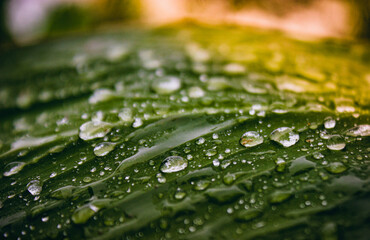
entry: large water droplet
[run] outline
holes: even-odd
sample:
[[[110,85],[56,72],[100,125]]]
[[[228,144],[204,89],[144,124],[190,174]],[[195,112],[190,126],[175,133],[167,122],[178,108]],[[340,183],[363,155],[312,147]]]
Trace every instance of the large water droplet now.
[[[335,127],[336,123],[335,119],[331,117],[327,117],[326,119],[325,117],[324,126],[326,129],[333,129]]]
[[[181,85],[181,81],[179,78],[171,76],[172,77],[167,77],[160,79],[158,79],[152,83],[152,88],[156,93],[161,94],[169,94],[174,92],[180,89]]]
[[[346,166],[341,162],[332,162],[328,164],[325,168],[327,171],[334,174],[338,174],[343,172],[347,170],[349,168]]]
[[[171,157],[167,157],[163,162],[160,168],[160,171],[164,173],[169,173],[178,172],[184,170],[188,165],[188,161],[185,159],[179,156],[169,156]]]
[[[5,166],[5,170],[3,174],[6,177],[13,175],[17,173],[22,170],[25,165],[25,163],[23,162],[12,162],[10,163]]]
[[[27,185],[27,190],[34,196],[36,196],[40,194],[42,190],[42,185],[40,181],[38,180],[34,180],[30,181]]]
[[[327,148],[331,150],[341,150],[345,148],[346,144],[342,136],[338,135],[331,135],[328,140],[327,144]]]
[[[285,147],[289,147],[292,146],[299,141],[299,134],[293,131],[293,129],[288,127],[281,127],[277,129],[276,129],[271,133],[270,138],[272,140],[280,144]]]
[[[362,124],[364,125],[359,125],[350,129],[349,128],[346,132],[346,135],[356,137],[361,137],[370,136],[370,125],[366,124]]]
[[[98,144],[97,144],[94,149],[94,154],[97,156],[104,156],[106,155],[114,149],[115,145],[115,143],[107,142],[103,142]]]
[[[111,130],[112,126],[111,124],[106,122],[100,121],[90,121],[81,125],[80,128],[79,137],[85,141],[90,140],[97,138],[101,138],[105,136]]]
[[[245,132],[240,139],[240,144],[245,147],[251,147],[256,146],[263,143],[263,138],[258,132],[254,131],[247,131],[249,132]]]

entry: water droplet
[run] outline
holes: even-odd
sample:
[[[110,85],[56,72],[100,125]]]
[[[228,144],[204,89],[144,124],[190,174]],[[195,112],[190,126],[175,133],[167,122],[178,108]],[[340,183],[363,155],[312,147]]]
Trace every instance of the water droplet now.
[[[240,139],[240,144],[245,147],[251,147],[256,146],[263,143],[263,138],[258,132],[252,131],[247,131],[249,132],[245,132]]]
[[[276,166],[275,169],[278,172],[284,172],[285,170],[286,165],[286,161],[285,160],[281,158],[277,158],[275,161]]]
[[[209,157],[213,156],[217,154],[217,150],[212,148],[213,149],[208,149],[205,153],[205,155]]]
[[[235,218],[236,221],[245,222],[255,219],[261,216],[262,215],[262,211],[257,209],[246,209],[248,210],[243,210],[239,211]]]
[[[211,183],[207,180],[200,180],[196,182],[194,188],[195,190],[202,191],[206,189],[210,184]]]
[[[143,125],[143,122],[141,118],[135,118],[135,120],[132,125],[133,128],[138,128]]]
[[[38,180],[34,180],[30,181],[27,185],[27,190],[34,196],[36,196],[40,194],[42,190],[42,185],[40,181]]]
[[[82,224],[87,222],[99,209],[93,205],[84,205],[76,210],[73,214],[72,217],[72,221],[76,224]]]
[[[119,112],[118,116],[122,121],[127,122],[129,123],[133,121],[133,117],[132,110],[129,108],[124,108]]]
[[[341,150],[345,148],[346,144],[342,136],[338,135],[331,135],[328,140],[327,143],[327,148],[331,150],[335,150],[337,151]]]
[[[217,167],[221,164],[220,163],[218,159],[214,159],[216,160],[213,160],[212,164],[213,162],[213,166]]]
[[[107,101],[112,99],[116,97],[116,95],[112,90],[108,89],[96,89],[93,94],[90,96],[89,100],[88,100],[90,104],[98,104],[96,103]]]
[[[228,88],[230,87],[229,83],[225,78],[221,77],[212,77],[214,78],[210,78],[207,82],[208,86],[207,85],[208,90],[213,91],[223,90]]]
[[[349,128],[346,132],[346,135],[354,137],[361,137],[370,136],[370,125],[366,124],[362,124],[364,125],[359,125],[350,129]]]
[[[85,141],[90,140],[97,138],[101,138],[105,136],[111,130],[112,126],[110,123],[99,121],[90,121],[81,125],[80,128],[79,137]]]
[[[346,166],[341,162],[332,162],[328,164],[325,168],[327,171],[334,174],[338,174],[343,172],[347,170],[349,168]]]
[[[229,173],[227,174],[223,177],[223,182],[227,185],[231,185],[236,179],[236,175],[234,174]]]
[[[204,96],[205,94],[204,90],[202,88],[195,86],[194,87],[190,87],[188,90],[188,94],[190,98],[200,98]]]
[[[335,127],[336,123],[335,119],[331,117],[327,117],[326,119],[325,117],[324,126],[326,129],[333,129]]]
[[[204,144],[205,140],[202,136],[201,138],[197,139],[196,144],[199,145]]]
[[[41,218],[42,222],[46,222],[50,219],[48,218],[50,217],[46,216]]]
[[[277,129],[276,129],[271,133],[270,138],[272,140],[280,144],[285,147],[288,147],[292,146],[299,141],[299,134],[295,132],[294,132],[292,128],[285,127],[281,127]]]
[[[228,187],[220,188],[210,189],[205,192],[206,195],[210,200],[220,204],[231,202],[235,201],[235,200],[244,195],[244,193],[238,188],[234,186],[235,187]]]
[[[324,155],[322,153],[318,152],[314,152],[312,155],[314,159],[319,160],[319,159],[323,159],[324,157]]]
[[[186,194],[186,192],[182,191],[177,191],[174,196],[174,198],[178,200],[183,200],[181,199],[185,198]]]
[[[3,174],[6,177],[16,174],[20,171],[22,170],[25,165],[25,163],[23,162],[12,162],[10,163],[5,166],[5,170]]]
[[[164,173],[169,173],[178,172],[184,170],[188,165],[188,161],[185,159],[179,156],[169,156],[171,157],[167,157],[162,163],[160,167],[160,171]]]
[[[289,191],[282,191],[278,190],[269,195],[269,202],[273,204],[280,203],[285,201],[291,197],[292,195],[293,194]]]
[[[174,92],[180,89],[181,85],[181,81],[179,78],[171,76],[172,77],[167,77],[159,79],[153,82],[152,87],[152,88],[156,93],[161,94],[169,94]]]
[[[97,144],[94,149],[94,154],[97,156],[104,156],[111,152],[114,148],[115,147],[115,143],[107,142],[102,142],[98,144]]]

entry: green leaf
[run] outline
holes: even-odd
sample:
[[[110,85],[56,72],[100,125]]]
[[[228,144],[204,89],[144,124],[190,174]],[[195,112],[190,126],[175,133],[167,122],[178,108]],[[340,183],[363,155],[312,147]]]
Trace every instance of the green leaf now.
[[[34,46],[2,52],[0,56],[0,173],[0,232],[3,239],[64,239],[352,239],[366,237],[369,216],[369,119],[369,49],[367,44],[334,40],[308,42],[291,39],[278,33],[246,28],[204,27],[179,25],[152,30],[131,29],[51,40]]]

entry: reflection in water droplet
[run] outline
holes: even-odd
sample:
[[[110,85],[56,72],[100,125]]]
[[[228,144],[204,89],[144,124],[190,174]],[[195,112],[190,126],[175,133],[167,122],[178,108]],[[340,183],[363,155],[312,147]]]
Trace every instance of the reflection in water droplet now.
[[[40,194],[42,190],[42,185],[39,180],[34,180],[30,181],[27,185],[27,190],[34,196],[35,196]]]
[[[334,119],[331,117],[327,117],[326,119],[325,117],[324,126],[326,129],[333,129],[335,127],[336,123],[335,119]]]
[[[12,162],[10,163],[5,166],[5,170],[3,174],[6,177],[16,174],[20,171],[22,170],[25,165],[25,163],[23,162]]]
[[[178,172],[184,170],[188,165],[188,161],[185,159],[179,156],[169,156],[171,157],[167,157],[162,163],[161,168],[160,166],[160,171],[164,173],[169,173]]]
[[[331,135],[328,140],[327,144],[327,148],[331,150],[341,150],[345,148],[346,144],[342,136],[338,135]]]
[[[152,88],[156,93],[161,94],[169,94],[174,92],[180,89],[181,85],[181,81],[179,78],[171,76],[172,77],[167,77],[160,79],[158,79],[152,83]]]
[[[240,139],[240,144],[245,147],[251,147],[256,146],[263,143],[263,138],[258,132],[254,131],[247,131],[249,132],[245,132]]]
[[[366,124],[362,124],[364,125],[359,125],[350,129],[349,128],[346,132],[346,135],[355,137],[359,137],[370,136],[370,125]]]
[[[106,122],[100,121],[90,121],[81,125],[80,128],[79,137],[85,141],[90,140],[97,138],[101,138],[105,136],[111,130],[112,126],[111,124]]]
[[[346,166],[341,162],[330,162],[332,163],[328,163],[330,164],[324,168],[329,172],[334,174],[338,174],[343,172],[347,170],[349,168]]]
[[[292,128],[285,127],[281,127],[277,129],[276,129],[271,133],[270,138],[272,140],[280,144],[285,147],[288,147],[292,146],[299,141],[299,134],[295,132],[294,132]]]
[[[115,145],[115,143],[107,142],[102,142],[98,144],[97,144],[94,149],[94,154],[97,156],[104,156],[106,155],[114,149]]]

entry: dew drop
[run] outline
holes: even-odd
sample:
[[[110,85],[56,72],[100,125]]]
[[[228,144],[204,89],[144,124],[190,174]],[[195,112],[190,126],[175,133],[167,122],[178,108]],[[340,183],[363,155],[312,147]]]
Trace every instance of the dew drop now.
[[[100,121],[90,121],[81,125],[80,128],[79,137],[84,140],[86,141],[98,138],[102,138],[111,130],[112,126],[111,124],[106,122]]]
[[[30,181],[27,185],[27,190],[34,196],[36,196],[40,194],[42,190],[42,185],[39,180],[34,180]]]
[[[181,85],[181,81],[179,78],[171,76],[172,77],[167,77],[154,81],[152,85],[152,88],[156,93],[161,94],[169,94],[174,92],[180,89]]]
[[[289,199],[292,195],[293,194],[289,191],[281,191],[280,190],[273,192],[269,197],[269,202],[273,204],[280,203],[285,201]]]
[[[281,158],[277,158],[275,161],[276,166],[275,169],[278,172],[284,172],[285,170],[286,165],[286,161],[285,160]]]
[[[236,221],[245,222],[255,219],[262,215],[262,211],[261,211],[257,209],[246,209],[248,210],[243,210],[239,211],[235,218]]]
[[[186,194],[187,193],[183,191],[179,191],[175,193],[174,198],[178,200],[181,200],[185,198]]]
[[[280,144],[285,147],[289,147],[292,146],[299,141],[299,134],[293,131],[293,129],[288,127],[281,127],[277,129],[276,129],[271,133],[270,138],[272,140]]]
[[[335,127],[336,123],[335,119],[334,119],[331,117],[327,117],[326,119],[325,117],[324,126],[326,129],[333,129]]]
[[[338,135],[331,135],[328,140],[327,143],[327,148],[331,150],[337,151],[341,150],[345,148],[346,144],[342,136]]]
[[[107,142],[102,142],[98,144],[97,144],[94,149],[94,154],[97,156],[104,156],[111,152],[114,148],[115,147],[115,143]]]
[[[325,168],[327,171],[334,174],[338,174],[343,172],[347,170],[349,168],[346,166],[341,162],[332,162],[328,164]]]
[[[196,182],[194,188],[195,190],[202,191],[206,189],[210,184],[211,183],[207,180],[200,180]]]
[[[188,90],[188,94],[190,98],[200,98],[204,96],[205,94],[204,90],[202,88],[195,86],[194,87],[190,87]]]
[[[204,144],[205,143],[205,139],[202,137],[198,139],[197,138],[196,144],[199,145]]]
[[[208,149],[205,153],[205,155],[209,157],[213,156],[217,154],[217,150],[212,148],[213,149]]]
[[[366,124],[362,124],[364,125],[359,125],[350,129],[349,128],[346,132],[346,135],[354,137],[361,137],[370,136],[370,125]]]
[[[258,132],[254,131],[247,131],[249,132],[245,132],[240,139],[240,144],[246,148],[256,146],[263,143],[263,138]]]
[[[188,161],[185,159],[179,156],[169,156],[171,157],[167,157],[162,163],[160,167],[160,171],[164,173],[169,173],[178,172],[184,170],[188,165]]]
[[[133,128],[138,128],[143,125],[143,122],[141,118],[135,118],[135,120],[132,125]]]
[[[5,167],[5,172],[2,174],[6,177],[16,174],[20,171],[22,170],[25,165],[25,163],[23,162],[12,162],[8,164]]]

